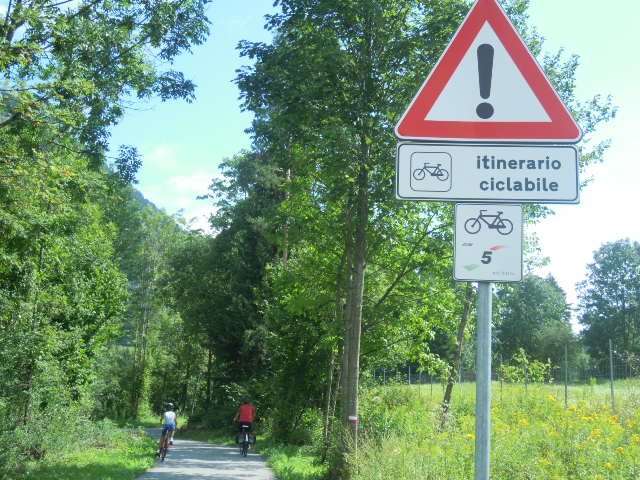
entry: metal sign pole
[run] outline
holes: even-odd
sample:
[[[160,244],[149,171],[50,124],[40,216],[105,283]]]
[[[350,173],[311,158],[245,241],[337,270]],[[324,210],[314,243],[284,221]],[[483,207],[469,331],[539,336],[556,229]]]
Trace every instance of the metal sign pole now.
[[[478,285],[478,311],[476,373],[476,432],[475,455],[475,480],[489,480],[490,464],[490,435],[491,413],[491,350],[492,282],[480,281]]]

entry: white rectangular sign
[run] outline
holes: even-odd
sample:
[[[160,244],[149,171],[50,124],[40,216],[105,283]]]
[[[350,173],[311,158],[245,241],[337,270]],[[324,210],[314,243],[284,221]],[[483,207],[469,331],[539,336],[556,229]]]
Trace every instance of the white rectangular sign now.
[[[479,201],[533,203],[578,203],[578,156],[576,148],[571,146],[545,145],[446,144],[400,143],[397,150],[396,195],[398,199],[449,201]]]
[[[522,281],[522,205],[494,204],[455,204],[455,215],[454,279],[460,281],[482,281],[513,282]]]

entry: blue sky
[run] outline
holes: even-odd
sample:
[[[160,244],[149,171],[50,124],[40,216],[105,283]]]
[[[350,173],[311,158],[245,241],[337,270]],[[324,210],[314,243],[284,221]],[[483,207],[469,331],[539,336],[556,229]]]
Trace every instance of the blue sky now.
[[[606,154],[604,163],[581,173],[581,180],[592,177],[590,184],[582,191],[580,205],[554,206],[556,214],[531,230],[538,233],[543,253],[551,258],[551,266],[537,273],[551,273],[566,291],[571,302],[575,302],[574,285],[585,277],[587,264],[592,260],[592,254],[602,243],[623,238],[640,239],[640,224],[636,210],[636,185],[640,176],[640,136],[636,131],[640,110],[639,89],[640,67],[636,50],[640,44],[640,0],[531,0],[531,22],[546,39],[546,52],[554,52],[561,47],[569,54],[578,54],[582,60],[577,75],[577,95],[583,101],[596,94],[612,94],[619,109],[617,119],[600,129],[599,136],[612,139],[612,146]],[[198,84],[197,100],[191,104],[176,102],[142,105],[127,114],[122,123],[113,130],[112,145],[131,144],[137,146],[144,156],[144,165],[139,174],[139,187],[145,196],[172,215],[180,209],[187,218],[195,217],[194,226],[205,226],[210,206],[194,197],[205,192],[221,161],[249,145],[249,139],[243,130],[250,125],[251,115],[240,112],[237,87],[232,83],[236,71],[246,60],[240,59],[235,48],[239,40],[267,41],[269,37],[263,29],[263,17],[272,7],[272,0],[215,0],[209,7],[212,34],[207,43],[194,49],[193,55],[183,57],[175,64]]]
[[[187,220],[194,218],[193,226],[205,228],[211,208],[206,201],[196,200],[197,196],[205,193],[221,161],[250,146],[249,137],[243,132],[251,123],[251,115],[240,111],[239,93],[233,81],[237,69],[247,63],[247,59],[240,59],[236,47],[239,40],[266,41],[271,37],[263,29],[265,13],[272,11],[272,0],[216,0],[208,7],[211,35],[206,44],[194,47],[192,55],[184,55],[176,61],[174,68],[180,70],[197,85],[197,100],[190,104],[179,101],[165,102],[155,101],[150,104],[140,105],[128,112],[122,122],[112,130],[112,147],[127,144],[136,146],[142,154],[144,163],[138,175],[139,188],[146,197],[171,214],[181,211]]]
[[[633,0],[531,0],[531,21],[547,39],[546,45],[553,50],[563,47],[566,52],[578,54],[581,60],[577,76],[577,93],[579,98],[586,99],[596,94],[611,94],[618,111],[616,119],[601,128],[599,135],[612,141],[603,163],[592,167],[581,173],[581,180],[592,178],[591,182],[582,190],[580,205],[555,206],[556,215],[544,221],[534,229],[540,237],[544,254],[550,257],[551,263],[545,272],[553,274],[567,293],[570,301],[575,302],[574,285],[586,277],[586,265],[592,261],[594,251],[604,243],[624,238],[640,240],[640,216],[637,211],[638,178],[640,178],[640,138],[636,126],[640,117],[640,97],[639,93],[640,63],[635,51],[640,45],[640,2]]]

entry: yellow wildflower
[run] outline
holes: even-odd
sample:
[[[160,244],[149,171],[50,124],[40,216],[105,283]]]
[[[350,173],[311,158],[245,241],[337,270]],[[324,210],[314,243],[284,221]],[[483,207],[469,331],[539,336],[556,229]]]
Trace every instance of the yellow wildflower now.
[[[531,424],[525,418],[521,418],[518,423],[520,424],[518,425],[527,426]]]
[[[613,469],[613,464],[610,462],[606,462],[604,465],[604,467],[610,470]]]
[[[466,438],[471,439],[475,439],[475,434],[468,434],[467,433]]]
[[[603,433],[601,429],[596,428],[591,431],[591,435],[594,436],[598,436],[602,434]]]

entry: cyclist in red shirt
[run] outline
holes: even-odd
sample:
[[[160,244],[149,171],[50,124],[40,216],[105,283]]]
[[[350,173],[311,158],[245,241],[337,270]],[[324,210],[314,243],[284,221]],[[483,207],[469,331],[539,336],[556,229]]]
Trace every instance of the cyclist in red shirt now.
[[[256,410],[255,408],[248,399],[244,399],[243,404],[239,407],[237,412],[233,420],[239,423],[240,430],[242,430],[242,425],[249,425],[249,431],[251,431],[253,423],[255,422],[255,418]]]

